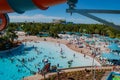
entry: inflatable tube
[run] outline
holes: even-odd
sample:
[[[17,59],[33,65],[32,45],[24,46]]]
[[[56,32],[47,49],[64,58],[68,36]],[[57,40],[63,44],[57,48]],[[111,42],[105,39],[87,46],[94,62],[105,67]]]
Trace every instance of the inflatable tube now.
[[[0,0],[0,13],[4,13],[13,12],[12,8],[10,7],[7,1],[8,0]]]
[[[0,14],[0,31],[4,30],[7,26],[7,25],[9,22],[9,18],[7,14]]]
[[[66,2],[68,1],[66,0],[33,0],[34,4],[39,8],[43,10],[47,9],[50,5],[51,6],[59,4]]]
[[[23,13],[27,10],[32,10],[37,8],[36,5],[31,1],[33,0],[7,0],[9,4],[14,11],[18,13]],[[41,1],[39,0],[38,0],[39,2]]]

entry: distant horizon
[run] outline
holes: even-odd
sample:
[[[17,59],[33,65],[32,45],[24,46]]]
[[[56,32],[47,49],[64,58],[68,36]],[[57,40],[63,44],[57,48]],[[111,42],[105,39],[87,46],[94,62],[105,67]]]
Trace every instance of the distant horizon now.
[[[41,22],[29,21],[25,22],[27,21],[23,21],[19,22],[9,22],[12,23],[26,23],[24,22],[29,23],[33,22],[36,23],[53,23],[51,22]],[[75,24],[98,24],[102,25],[104,23],[76,23],[72,22]],[[59,23],[58,22],[58,24],[59,24]]]

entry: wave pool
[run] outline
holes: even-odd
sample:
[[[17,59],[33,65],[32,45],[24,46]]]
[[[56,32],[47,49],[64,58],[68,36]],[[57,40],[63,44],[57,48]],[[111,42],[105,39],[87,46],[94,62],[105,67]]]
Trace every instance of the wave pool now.
[[[31,72],[31,71],[38,72],[38,68],[42,69],[44,65],[43,60],[47,59],[51,64],[51,65],[55,65],[59,64],[59,68],[67,68],[71,67],[88,66],[92,66],[93,59],[87,55],[85,58],[83,54],[80,54],[68,48],[66,45],[62,44],[54,43],[50,42],[46,42],[42,41],[44,42],[28,42],[24,43],[23,42],[24,46],[22,49],[15,51],[2,54],[0,54],[0,80],[20,80],[24,77],[34,75]],[[100,64],[96,61],[94,61],[94,65],[100,66]],[[72,64],[70,65],[67,63],[70,61],[72,61]]]

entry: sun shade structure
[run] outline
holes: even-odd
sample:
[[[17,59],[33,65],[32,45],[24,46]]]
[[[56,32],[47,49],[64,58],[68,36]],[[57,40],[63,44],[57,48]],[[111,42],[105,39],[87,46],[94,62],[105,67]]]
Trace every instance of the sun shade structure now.
[[[120,60],[120,56],[117,55],[113,53],[103,53],[101,56],[104,58],[111,60]]]
[[[120,51],[120,46],[119,48],[118,44],[113,43],[109,45],[108,48],[112,50],[115,50]]]

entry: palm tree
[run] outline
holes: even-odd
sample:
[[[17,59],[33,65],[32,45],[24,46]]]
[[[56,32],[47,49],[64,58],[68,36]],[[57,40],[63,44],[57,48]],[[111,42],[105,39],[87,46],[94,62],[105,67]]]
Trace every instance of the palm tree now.
[[[98,29],[96,27],[95,32],[95,34],[99,34],[100,33]]]
[[[109,36],[109,37],[114,38],[115,36],[113,31],[109,29],[106,31]]]
[[[18,37],[14,31],[9,31],[9,30],[6,32],[6,36],[8,36],[10,41],[13,42],[15,41],[13,40],[18,38]]]

